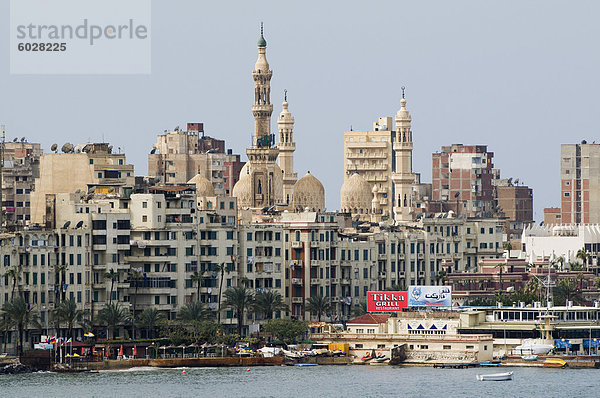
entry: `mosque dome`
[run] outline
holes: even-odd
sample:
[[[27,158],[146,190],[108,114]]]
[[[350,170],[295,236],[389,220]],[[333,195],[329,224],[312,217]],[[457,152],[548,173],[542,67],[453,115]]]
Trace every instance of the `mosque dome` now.
[[[296,211],[300,212],[308,208],[312,211],[317,211],[325,209],[325,192],[322,183],[309,172],[296,182],[293,191],[293,206]]]
[[[214,188],[211,182],[201,174],[198,174],[195,176],[186,183],[191,184],[196,184],[196,192],[197,196],[209,197],[215,196]]]
[[[252,207],[252,176],[249,174],[240,174],[241,177],[235,185],[232,192],[232,196],[237,198],[238,208],[243,208]]]
[[[257,46],[260,47],[266,47],[267,45],[267,43],[262,33],[257,43]]]
[[[372,188],[370,185],[361,175],[355,173],[346,180],[342,186],[340,193],[341,195],[341,211],[356,214],[363,214],[368,213],[371,207],[372,195]]]
[[[396,115],[396,119],[401,120],[411,121],[411,117],[410,114],[406,108],[406,102],[405,98],[402,98],[400,102],[401,104],[401,108],[397,111]]]

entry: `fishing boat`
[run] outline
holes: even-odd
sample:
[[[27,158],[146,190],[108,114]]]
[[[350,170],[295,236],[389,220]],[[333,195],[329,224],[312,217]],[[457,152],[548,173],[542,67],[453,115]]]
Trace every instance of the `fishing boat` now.
[[[477,380],[482,381],[505,381],[512,380],[513,378],[513,372],[504,372],[506,373],[486,374],[476,375]]]
[[[564,368],[568,366],[567,362],[561,359],[557,358],[548,358],[543,362],[543,366],[545,367],[558,368]]]
[[[537,355],[524,355],[520,358],[524,361],[537,361],[538,357]]]

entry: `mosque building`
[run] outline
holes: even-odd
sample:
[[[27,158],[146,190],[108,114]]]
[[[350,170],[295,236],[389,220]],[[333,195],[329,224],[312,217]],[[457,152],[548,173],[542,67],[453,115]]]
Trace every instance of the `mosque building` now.
[[[278,143],[275,142],[275,134],[271,134],[271,119],[273,108],[270,98],[271,91],[270,82],[273,74],[266,57],[266,43],[261,25],[261,33],[258,43],[258,57],[252,74],[254,82],[254,101],[252,108],[255,124],[252,146],[246,149],[248,161],[241,170],[239,180],[234,187],[232,196],[237,197],[239,209],[257,209],[270,208],[275,206],[296,212],[325,210],[325,193],[322,183],[309,172],[299,180],[293,168],[295,147],[293,135],[294,118],[290,112],[286,92],[283,104],[283,109],[277,120],[278,132]]]

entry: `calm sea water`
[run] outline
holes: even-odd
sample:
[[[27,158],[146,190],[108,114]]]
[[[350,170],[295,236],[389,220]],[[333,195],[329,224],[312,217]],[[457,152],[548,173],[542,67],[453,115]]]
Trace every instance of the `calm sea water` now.
[[[249,372],[244,368],[185,368],[186,374],[182,374],[182,369],[166,369],[146,368],[124,371],[107,371],[94,374],[63,374],[41,373],[25,375],[0,375],[0,396],[5,397],[173,397],[432,397],[440,398],[457,397],[600,397],[600,370],[545,369],[541,368],[446,369],[378,366],[318,366],[305,368],[293,367],[253,367]],[[502,372],[514,371],[514,380],[503,382],[481,382],[476,380],[476,374]]]

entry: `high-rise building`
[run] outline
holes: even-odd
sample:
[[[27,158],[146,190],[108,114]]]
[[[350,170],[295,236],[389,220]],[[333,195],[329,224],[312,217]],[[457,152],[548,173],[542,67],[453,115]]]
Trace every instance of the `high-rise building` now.
[[[561,144],[561,222],[566,224],[573,223],[593,224],[600,223],[600,144],[588,144],[584,141],[580,144]]]
[[[455,202],[458,206],[457,211],[459,215],[465,215],[473,217],[488,217],[494,214],[496,210],[494,200],[494,187],[491,181],[499,176],[499,172],[493,168],[493,153],[487,151],[487,145],[470,145],[454,144],[442,147],[441,152],[432,154],[432,201]]]

